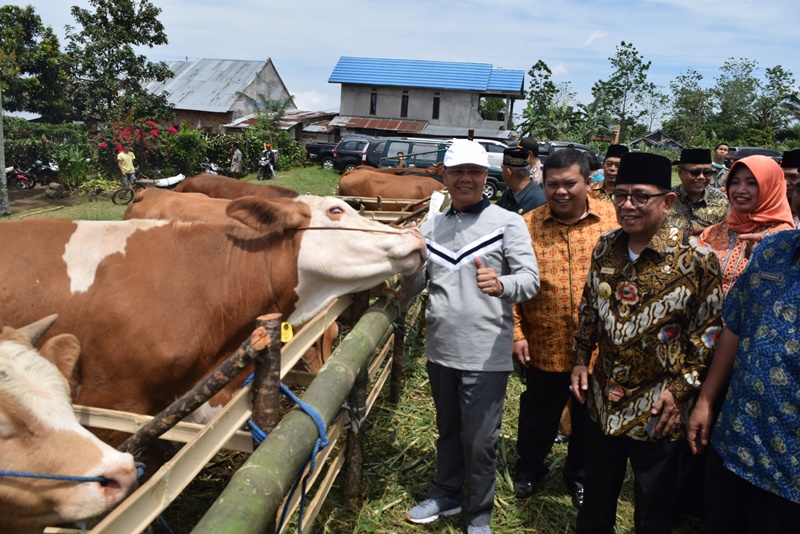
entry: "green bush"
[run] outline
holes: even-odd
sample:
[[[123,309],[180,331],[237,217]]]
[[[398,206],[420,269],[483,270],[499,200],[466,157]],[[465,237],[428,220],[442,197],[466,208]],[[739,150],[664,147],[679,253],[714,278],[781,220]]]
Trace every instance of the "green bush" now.
[[[91,167],[85,151],[77,146],[71,146],[65,145],[54,149],[54,158],[60,168],[61,182],[66,186],[73,189],[89,178]]]

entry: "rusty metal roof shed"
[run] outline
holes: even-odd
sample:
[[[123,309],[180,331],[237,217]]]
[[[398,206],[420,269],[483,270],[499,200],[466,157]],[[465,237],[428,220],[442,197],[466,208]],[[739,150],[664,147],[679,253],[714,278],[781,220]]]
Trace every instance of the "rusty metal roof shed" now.
[[[238,98],[236,93],[244,90],[272,60],[262,61],[214,59],[199,59],[186,61],[172,61],[167,63],[175,76],[163,82],[150,82],[144,88],[154,94],[169,93],[168,101],[178,109],[222,113],[229,112]]]

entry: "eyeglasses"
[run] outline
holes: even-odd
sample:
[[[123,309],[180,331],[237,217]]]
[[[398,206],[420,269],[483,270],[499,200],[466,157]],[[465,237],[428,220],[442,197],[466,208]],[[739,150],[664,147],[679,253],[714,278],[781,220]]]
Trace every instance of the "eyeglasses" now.
[[[715,171],[712,169],[693,169],[691,170],[685,169],[682,170],[687,173],[694,178],[700,177],[701,173],[704,177],[709,178],[713,177]]]
[[[630,199],[633,206],[637,208],[642,208],[648,203],[651,198],[664,196],[670,193],[667,192],[657,194],[635,193],[627,193],[614,191],[611,195],[613,204],[618,207],[621,207]]]
[[[446,173],[450,176],[454,178],[459,178],[465,176],[471,178],[478,178],[482,176],[486,171],[486,169],[446,169]]]

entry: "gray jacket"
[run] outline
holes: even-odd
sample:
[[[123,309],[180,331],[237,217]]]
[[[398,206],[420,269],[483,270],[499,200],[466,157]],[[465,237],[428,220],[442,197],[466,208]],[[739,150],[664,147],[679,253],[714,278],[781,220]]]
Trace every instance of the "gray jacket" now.
[[[470,371],[512,371],[513,319],[512,304],[533,298],[539,292],[539,278],[537,262],[531,243],[531,238],[520,216],[484,201],[464,212],[457,212],[451,209],[448,213],[435,216],[424,223],[420,229],[426,239],[429,256],[425,268],[419,272],[410,289],[411,293],[421,290],[427,282],[429,301],[426,312],[426,354],[429,361],[451,368]],[[481,292],[477,285],[475,257],[481,258],[483,265],[494,269],[504,288],[501,297],[492,297]]]

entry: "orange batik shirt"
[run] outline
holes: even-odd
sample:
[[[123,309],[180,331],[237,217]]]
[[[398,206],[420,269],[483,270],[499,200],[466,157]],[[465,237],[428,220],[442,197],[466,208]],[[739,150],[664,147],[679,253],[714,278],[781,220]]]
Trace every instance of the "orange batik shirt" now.
[[[615,210],[612,204],[589,197],[587,213],[581,220],[568,226],[555,218],[547,203],[523,216],[532,239],[532,244],[537,258],[541,286],[539,294],[532,299],[514,306],[514,341],[527,339],[531,363],[535,368],[550,372],[570,372],[573,367],[573,344],[578,322],[578,309],[595,245],[601,235],[618,227]]]

